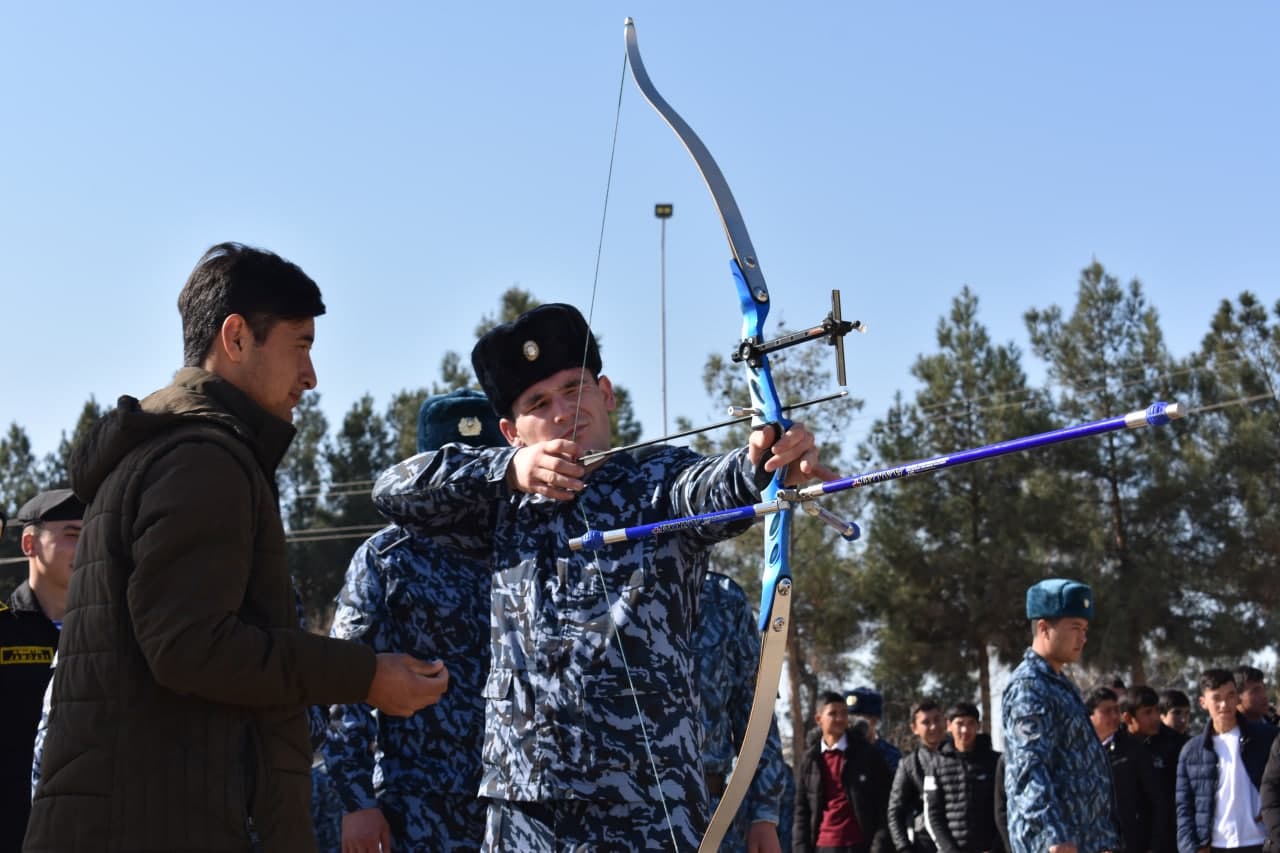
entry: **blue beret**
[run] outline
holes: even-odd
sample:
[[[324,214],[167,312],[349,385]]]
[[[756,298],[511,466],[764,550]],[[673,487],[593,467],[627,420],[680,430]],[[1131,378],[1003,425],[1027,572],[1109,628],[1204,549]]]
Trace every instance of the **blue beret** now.
[[[847,708],[850,713],[866,716],[883,717],[883,698],[881,694],[873,689],[866,687],[858,687],[846,695],[846,702]]]
[[[498,420],[484,395],[474,390],[460,389],[447,394],[430,397],[421,406],[418,417],[417,452],[434,451],[449,443],[462,443],[478,447],[506,446],[507,442],[499,429]]]
[[[581,313],[573,306],[561,303],[547,303],[530,310],[512,322],[494,327],[478,340],[471,355],[473,369],[495,412],[501,417],[510,417],[515,400],[534,384],[566,369],[585,369],[593,376],[599,377],[602,365],[597,341]]]
[[[1060,578],[1053,578],[1040,581],[1027,590],[1026,601],[1026,615],[1029,620],[1071,617],[1092,620],[1094,608],[1094,598],[1091,588],[1087,585],[1078,581]]]

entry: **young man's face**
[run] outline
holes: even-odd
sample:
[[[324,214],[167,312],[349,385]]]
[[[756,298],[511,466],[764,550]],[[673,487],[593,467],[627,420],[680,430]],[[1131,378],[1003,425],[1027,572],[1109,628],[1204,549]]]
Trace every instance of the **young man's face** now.
[[[1113,699],[1104,699],[1095,706],[1089,717],[1099,741],[1114,735],[1120,724],[1120,714],[1117,701]]]
[[[1058,666],[1078,662],[1087,639],[1089,620],[1073,617],[1066,617],[1051,621],[1042,619],[1046,633],[1047,658]]]
[[[1220,734],[1233,730],[1237,724],[1236,714],[1239,701],[1237,691],[1233,682],[1228,682],[1216,688],[1203,690],[1200,699],[1200,705],[1209,713],[1215,731]]]
[[[944,723],[942,710],[936,709],[917,711],[912,724],[912,731],[928,749],[937,749],[946,734],[947,729]]]
[[[1150,737],[1156,735],[1159,731],[1161,719],[1157,705],[1138,707],[1136,711],[1124,714],[1123,718],[1129,732],[1134,735],[1144,737]]]
[[[70,581],[74,552],[80,535],[82,524],[80,520],[47,521],[25,528],[22,538],[23,553],[30,558],[36,573],[58,586],[65,587]]]
[[[1243,692],[1239,695],[1239,710],[1243,715],[1252,720],[1257,720],[1263,718],[1269,709],[1268,699],[1264,681],[1246,681]]]
[[[1182,734],[1186,733],[1189,727],[1190,713],[1190,706],[1180,706],[1171,708],[1160,717],[1161,721],[1170,728]]]
[[[260,343],[255,341],[251,332],[246,331],[240,338],[242,343],[247,342],[241,367],[234,383],[260,406],[281,420],[292,422],[294,408],[299,402],[304,391],[316,388],[317,378],[310,356],[315,334],[314,318],[299,320],[279,320],[270,329],[265,339]]]
[[[822,706],[814,717],[822,733],[824,741],[829,744],[834,744],[844,735],[848,728],[849,722],[847,707],[844,702],[831,702]]]
[[[980,729],[979,721],[975,718],[962,715],[951,718],[947,725],[947,730],[951,737],[958,752],[967,752],[973,749]]]
[[[588,452],[610,449],[612,430],[609,415],[616,403],[610,380],[605,375],[595,379],[587,371],[570,367],[532,385],[516,398],[511,416],[499,421],[503,434],[514,447],[528,446],[555,439],[572,439]]]

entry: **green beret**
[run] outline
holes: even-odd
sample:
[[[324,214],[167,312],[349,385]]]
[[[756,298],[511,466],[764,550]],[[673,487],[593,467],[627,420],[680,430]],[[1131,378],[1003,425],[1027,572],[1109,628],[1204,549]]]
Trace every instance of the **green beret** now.
[[[1026,601],[1026,613],[1028,620],[1070,617],[1092,620],[1095,601],[1091,588],[1085,584],[1071,579],[1053,578],[1040,581],[1027,590]]]
[[[474,372],[495,412],[501,417],[510,417],[516,399],[536,383],[566,369],[584,369],[596,378],[600,375],[601,361],[597,340],[580,312],[572,306],[561,303],[547,303],[530,310],[512,322],[496,326],[478,340],[471,355]]]

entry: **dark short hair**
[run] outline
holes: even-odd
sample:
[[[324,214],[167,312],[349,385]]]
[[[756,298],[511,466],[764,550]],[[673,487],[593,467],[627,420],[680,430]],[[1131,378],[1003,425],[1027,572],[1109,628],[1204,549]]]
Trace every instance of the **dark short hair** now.
[[[1162,716],[1170,711],[1179,708],[1190,708],[1190,699],[1183,691],[1176,689],[1171,688],[1160,691],[1159,696],[1159,709]]]
[[[1203,672],[1200,677],[1198,682],[1201,693],[1214,690],[1229,683],[1234,686],[1235,679],[1233,673],[1225,669],[1219,668],[1211,668]]]
[[[941,706],[936,699],[929,697],[925,697],[918,700],[910,709],[910,718],[911,726],[915,724],[918,713],[940,710]]]
[[[980,712],[976,705],[970,702],[960,701],[952,704],[948,709],[945,716],[947,721],[950,722],[958,717],[970,717],[976,720],[981,720]]]
[[[842,694],[832,691],[824,691],[820,695],[815,709],[819,711],[828,704],[836,703],[842,707],[846,706],[845,698]]]
[[[1117,696],[1114,690],[1107,686],[1097,686],[1090,691],[1086,698],[1085,705],[1090,716],[1100,704],[1105,701],[1117,701]]]
[[[1122,714],[1134,715],[1140,709],[1146,707],[1157,707],[1160,703],[1160,697],[1154,689],[1146,685],[1136,685],[1127,689],[1124,699],[1120,701],[1120,710]]]
[[[279,320],[306,320],[324,314],[325,309],[318,286],[296,265],[271,252],[232,242],[225,242],[210,247],[196,264],[177,300],[183,327],[184,362],[185,366],[199,366],[208,355],[225,319],[235,313],[245,317],[256,342],[262,343]]]
[[[1259,669],[1255,667],[1247,665],[1240,665],[1234,670],[1233,675],[1236,687],[1238,692],[1243,693],[1248,683],[1265,683],[1265,678],[1264,673]]]

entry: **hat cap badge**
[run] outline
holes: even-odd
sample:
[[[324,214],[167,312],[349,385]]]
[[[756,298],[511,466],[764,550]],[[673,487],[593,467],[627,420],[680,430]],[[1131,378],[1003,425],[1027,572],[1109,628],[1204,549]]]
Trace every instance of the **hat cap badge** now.
[[[525,358],[531,362],[537,360],[540,354],[540,349],[537,343],[532,340],[528,340],[523,343],[522,352]]]
[[[482,431],[482,425],[479,418],[472,416],[461,417],[458,423],[458,433],[464,437],[473,438],[480,435]]]

